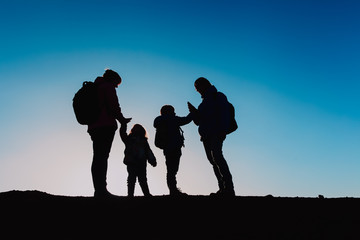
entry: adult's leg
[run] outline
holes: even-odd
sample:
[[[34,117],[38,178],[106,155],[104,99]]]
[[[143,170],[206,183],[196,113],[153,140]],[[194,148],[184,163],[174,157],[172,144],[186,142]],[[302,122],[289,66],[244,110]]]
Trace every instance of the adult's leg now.
[[[218,181],[219,188],[220,192],[225,192],[231,194],[229,195],[234,195],[234,188],[231,174],[227,163],[223,155],[222,149],[224,140],[219,138],[208,138],[210,139],[205,139],[204,138],[203,143],[207,157],[210,163],[212,164],[214,172]]]
[[[216,164],[213,153],[213,145],[211,139],[203,139],[203,144],[206,155],[208,160],[212,166],[213,168],[214,173],[218,182],[219,191],[221,191],[225,189],[225,184],[223,180],[223,178],[218,165]]]
[[[218,167],[220,174],[221,174],[225,189],[224,188],[225,191],[230,193],[230,194],[234,193],[234,187],[232,179],[232,176],[227,163],[223,155],[222,147],[223,149],[223,140],[218,138],[214,138],[211,142],[212,151],[212,155],[215,163]]]
[[[106,187],[107,185],[106,178],[108,163],[108,159],[115,133],[115,130],[112,128],[103,128],[97,129],[89,133],[93,142],[93,159],[91,169],[92,177],[95,193],[99,194],[103,194],[107,193]]]

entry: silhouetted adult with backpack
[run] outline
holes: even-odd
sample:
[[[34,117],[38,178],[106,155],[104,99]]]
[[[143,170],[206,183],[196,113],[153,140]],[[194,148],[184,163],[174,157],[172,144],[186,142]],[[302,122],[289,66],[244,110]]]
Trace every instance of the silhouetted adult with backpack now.
[[[207,158],[212,165],[214,172],[218,182],[219,190],[211,195],[222,196],[235,196],[234,187],[231,174],[227,163],[222,153],[223,144],[227,133],[229,133],[231,119],[230,108],[227,98],[223,93],[217,91],[217,90],[206,78],[200,77],[194,83],[196,89],[201,95],[202,101],[197,110],[192,104],[188,102],[189,111],[193,114],[193,120],[195,124],[199,126],[198,129],[201,139],[203,143]]]
[[[125,118],[122,113],[121,110],[116,92],[116,88],[121,84],[122,80],[118,73],[109,69],[105,71],[102,77],[97,77],[95,81],[97,92],[98,104],[100,108],[99,115],[96,120],[88,125],[88,133],[90,134],[93,144],[93,159],[91,169],[93,183],[95,191],[94,194],[95,197],[108,197],[113,196],[106,188],[107,184],[106,179],[109,155],[114,137],[116,131],[118,127],[117,121],[123,124],[129,122],[132,118]]]

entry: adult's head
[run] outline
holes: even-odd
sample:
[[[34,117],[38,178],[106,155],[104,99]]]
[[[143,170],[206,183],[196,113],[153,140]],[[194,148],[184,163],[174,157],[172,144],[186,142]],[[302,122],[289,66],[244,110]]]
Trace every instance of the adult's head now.
[[[106,81],[111,82],[115,85],[115,87],[119,86],[121,84],[122,80],[118,73],[110,69],[106,69],[103,75],[103,77]]]
[[[161,116],[162,115],[175,115],[175,110],[173,106],[171,105],[163,105],[160,111]]]
[[[210,88],[212,86],[210,82],[205,78],[203,77],[201,77],[197,79],[194,84],[196,90],[202,95],[206,92],[206,90]]]

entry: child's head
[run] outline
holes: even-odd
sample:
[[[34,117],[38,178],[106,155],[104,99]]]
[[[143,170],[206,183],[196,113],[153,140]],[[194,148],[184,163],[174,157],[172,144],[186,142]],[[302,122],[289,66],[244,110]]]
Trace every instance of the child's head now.
[[[134,125],[130,131],[130,135],[135,136],[147,138],[147,134],[145,129],[142,125],[138,124],[134,124]]]
[[[162,115],[175,115],[175,110],[173,106],[169,105],[163,105],[160,111],[161,116]]]

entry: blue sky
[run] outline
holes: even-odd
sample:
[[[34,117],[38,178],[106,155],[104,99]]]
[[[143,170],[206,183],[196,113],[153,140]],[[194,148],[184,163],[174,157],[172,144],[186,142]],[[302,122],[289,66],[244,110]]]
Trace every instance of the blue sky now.
[[[156,195],[168,194],[163,153],[153,145],[154,129],[152,124],[162,105],[171,103],[179,116],[187,114],[187,100],[198,106],[201,100],[192,83],[200,76],[207,77],[235,106],[239,130],[226,138],[223,151],[232,172],[237,195],[314,196],[321,194],[329,197],[360,196],[360,113],[359,82],[360,49],[359,16],[360,4],[356,1],[259,1],[105,1],[15,1],[0,1],[0,23],[2,34],[0,41],[0,132],[0,191],[36,189],[54,194],[91,196],[93,192],[90,172],[91,158],[91,142],[85,127],[77,124],[71,105],[73,96],[83,81],[93,80],[108,68],[118,71],[124,82],[117,90],[124,116],[133,117],[132,124],[140,123],[147,129],[151,145],[159,164],[156,168],[148,167],[149,190]],[[178,177],[179,187],[185,192],[192,194],[208,194],[217,190],[216,179],[207,160],[195,125],[192,123],[183,127],[186,139]],[[109,160],[108,185],[110,191],[119,195],[126,195],[126,169],[122,162],[124,146],[117,134]],[[142,195],[137,186],[136,194]]]

